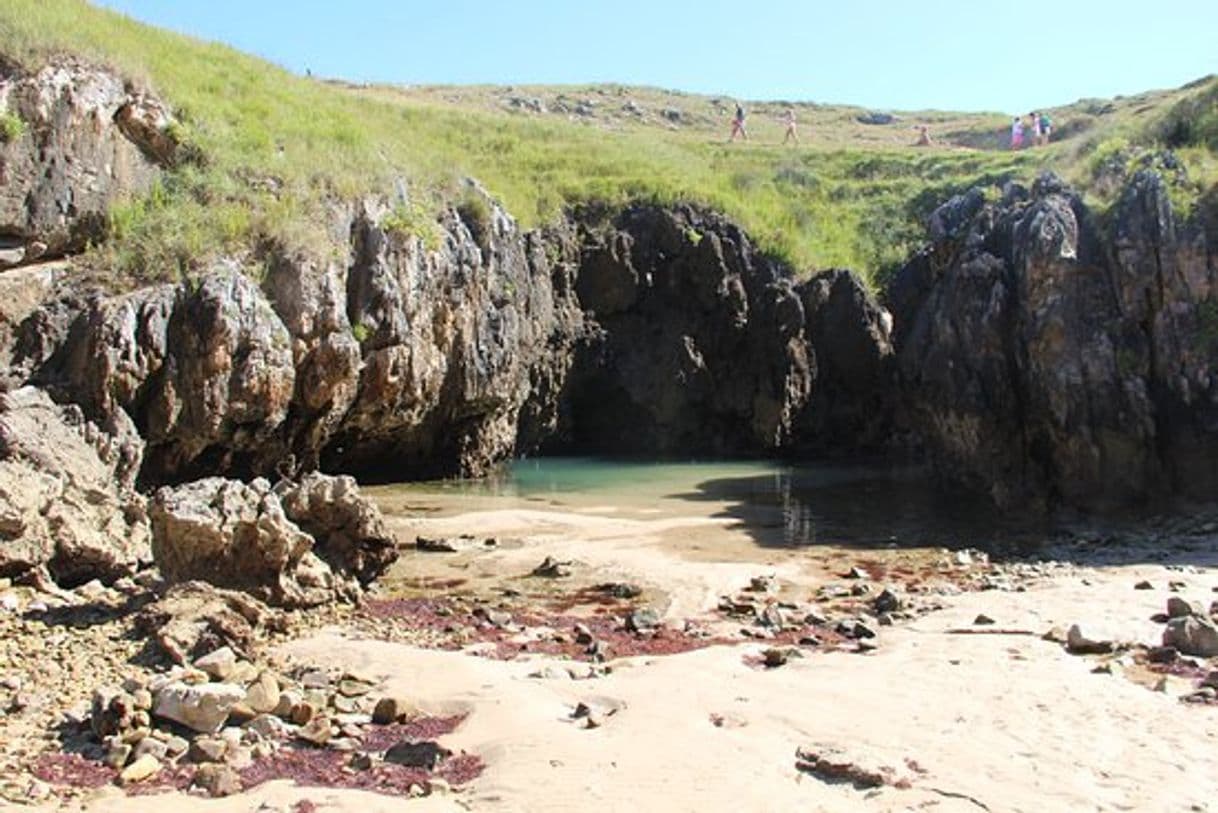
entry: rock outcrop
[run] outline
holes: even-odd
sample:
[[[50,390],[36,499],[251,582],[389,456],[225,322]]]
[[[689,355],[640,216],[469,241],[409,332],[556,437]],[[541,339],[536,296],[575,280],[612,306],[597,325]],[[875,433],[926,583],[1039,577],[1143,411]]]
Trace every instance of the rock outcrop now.
[[[162,168],[175,160],[179,151],[167,108],[154,97],[133,91],[114,73],[70,59],[58,59],[30,76],[10,67],[0,70],[0,111],[18,123],[0,143],[0,269],[78,250],[103,234],[107,209],[122,196],[147,190]]]
[[[163,576],[171,582],[203,581],[219,587],[245,591],[273,605],[288,607],[304,607],[359,597],[361,584],[372,580],[397,558],[393,541],[376,506],[360,496],[353,480],[315,474],[298,484],[284,483],[277,490],[261,477],[248,484],[216,477],[158,490],[150,505],[153,557]],[[317,534],[316,539],[289,518],[289,513]]]
[[[44,567],[60,585],[73,586],[98,578],[108,582],[131,573],[150,558],[144,498],[132,490],[140,462],[142,443],[123,414],[115,415],[115,422],[103,428],[85,420],[77,406],[58,407],[43,391],[28,387],[0,394],[0,574],[13,576]]]
[[[790,443],[798,414],[808,403],[815,376],[815,359],[806,339],[804,307],[787,271],[759,253],[741,229],[723,218],[688,207],[639,206],[625,210],[604,227],[585,227],[575,290],[589,327],[576,348],[573,367],[560,399],[560,422],[556,436],[546,441],[547,448],[625,453],[731,455],[772,453]]]
[[[1139,173],[1116,204],[1107,233],[1077,195],[1052,176],[1042,176],[1030,191],[1011,185],[1000,203],[985,203],[977,193],[948,202],[934,217],[936,242],[901,271],[891,290],[903,396],[912,427],[947,478],[988,493],[1002,506],[1105,506],[1167,493],[1212,497],[1218,487],[1218,348],[1212,315],[1218,311],[1218,278],[1202,226],[1176,223],[1163,181],[1152,173]]]
[[[148,443],[141,480],[146,485],[180,482],[213,474],[248,478],[322,469],[390,479],[459,474],[480,475],[511,455],[546,450],[657,454],[771,454],[798,449],[852,448],[856,432],[876,442],[890,417],[892,365],[884,313],[853,275],[844,272],[797,286],[785,269],[760,254],[741,230],[723,218],[688,207],[634,207],[608,219],[590,211],[549,231],[523,233],[491,200],[452,209],[437,225],[440,240],[395,231],[390,209],[368,201],[337,215],[334,231],[351,235],[347,265],[271,251],[261,287],[233,266],[215,268],[193,285],[161,285],[85,302],[67,329],[42,330],[64,318],[49,307],[26,324],[44,338],[19,337],[31,350],[33,378],[100,421],[125,412]],[[824,347],[824,381],[817,381],[819,342]]]

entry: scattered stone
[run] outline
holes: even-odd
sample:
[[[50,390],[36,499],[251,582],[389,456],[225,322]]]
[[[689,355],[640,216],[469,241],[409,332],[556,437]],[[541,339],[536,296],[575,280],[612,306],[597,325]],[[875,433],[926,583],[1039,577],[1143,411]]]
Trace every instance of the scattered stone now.
[[[1114,647],[1113,642],[1089,638],[1082,631],[1080,625],[1074,623],[1067,632],[1066,639],[1066,646],[1068,651],[1073,654],[1107,654],[1112,652]]]
[[[374,764],[374,759],[372,755],[367,752],[357,751],[353,755],[348,764],[350,768],[356,771],[364,771],[371,770]]]
[[[1146,580],[1138,581],[1134,586],[1134,590],[1152,590],[1153,587],[1152,583]]]
[[[631,612],[626,620],[626,627],[629,632],[642,633],[653,631],[659,627],[661,622],[659,614],[653,608],[641,608]]]
[[[418,715],[418,708],[412,701],[403,696],[383,696],[377,703],[372,714],[372,723],[379,725],[386,725],[407,720]]]
[[[773,575],[754,576],[750,580],[750,584],[747,589],[752,592],[765,593],[773,592],[776,588],[776,581]]]
[[[252,685],[247,689],[243,703],[258,714],[273,713],[279,705],[281,693],[279,683],[275,675],[268,671],[263,671]]]
[[[225,740],[214,737],[196,737],[190,745],[187,758],[193,763],[210,763],[223,761],[226,752],[228,748],[228,744]]]
[[[848,579],[869,579],[870,575],[867,571],[858,566],[854,566],[841,577]]]
[[[1176,648],[1169,646],[1158,646],[1147,649],[1147,659],[1150,663],[1163,664],[1170,664],[1176,662],[1179,658],[1179,652]]]
[[[239,794],[243,789],[240,775],[230,766],[212,763],[199,766],[194,775],[193,784],[204,791],[212,798],[219,798]]]
[[[159,773],[161,769],[161,763],[156,757],[150,754],[146,754],[125,767],[119,776],[119,780],[122,785],[130,785],[147,780]]]
[[[996,623],[994,619],[984,614],[978,614],[972,623],[975,625],[992,625]]]
[[[345,697],[352,698],[363,697],[372,691],[376,684],[371,681],[349,675],[343,677],[339,682],[337,688],[339,694]]]
[[[787,625],[787,618],[781,609],[777,605],[769,604],[758,614],[757,623],[761,625],[772,629],[776,631],[782,631]]]
[[[461,535],[456,537],[431,537],[417,536],[416,541],[416,547],[420,552],[441,553],[456,553],[478,549],[490,549],[498,546],[498,540],[492,537],[480,539],[470,535]]]
[[[835,629],[837,633],[851,639],[867,639],[876,637],[876,632],[863,622],[856,619],[846,619],[841,621],[836,625]]]
[[[434,771],[442,761],[450,756],[452,752],[440,746],[434,741],[413,742],[404,740],[391,747],[384,755],[385,761],[394,764]]]
[[[785,648],[769,648],[764,651],[763,656],[763,663],[768,668],[776,668],[784,665],[793,657],[802,657],[802,655],[797,649]]]
[[[205,673],[213,679],[221,682],[229,680],[236,670],[237,657],[231,647],[225,646],[195,660],[194,666]]]
[[[331,723],[327,716],[319,714],[313,717],[295,733],[302,740],[316,746],[325,746],[332,737]]]
[[[892,613],[902,609],[902,602],[898,595],[888,588],[884,588],[881,593],[872,600],[872,606],[876,613]]]
[[[222,683],[215,683],[193,686],[170,684],[159,691],[156,696],[154,711],[156,716],[176,722],[201,733],[214,733],[220,730],[235,705],[244,699],[245,691],[236,686]]]

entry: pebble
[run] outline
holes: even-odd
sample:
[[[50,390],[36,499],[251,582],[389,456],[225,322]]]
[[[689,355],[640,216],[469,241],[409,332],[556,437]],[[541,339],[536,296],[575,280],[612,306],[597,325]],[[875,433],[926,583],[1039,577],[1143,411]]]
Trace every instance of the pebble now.
[[[994,619],[984,614],[978,614],[972,623],[975,625],[992,625],[996,623]]]

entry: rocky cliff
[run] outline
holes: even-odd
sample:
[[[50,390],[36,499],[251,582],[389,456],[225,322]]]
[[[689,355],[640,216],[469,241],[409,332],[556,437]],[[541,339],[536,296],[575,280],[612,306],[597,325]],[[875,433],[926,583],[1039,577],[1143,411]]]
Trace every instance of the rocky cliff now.
[[[1218,279],[1214,258],[1215,234],[1202,209],[1185,223],[1176,221],[1164,180],[1152,172],[1137,174],[1107,217],[1098,216],[1056,178],[1043,175],[1030,190],[1011,184],[1000,201],[987,202],[979,189],[949,201],[931,218],[933,244],[898,274],[889,296],[896,320],[901,395],[911,427],[947,478],[988,493],[1001,505],[1050,507],[1061,504],[1101,508],[1171,493],[1211,499],[1218,490]]]
[[[117,296],[85,291],[45,274],[26,285],[0,343],[9,358],[7,385],[37,384],[102,426],[129,420],[146,444],[139,481],[147,487],[219,474],[244,478],[324,469],[390,479],[486,472],[504,458],[538,451],[695,455],[816,455],[888,450],[897,438],[926,452],[947,479],[989,493],[1000,505],[1097,505],[1162,493],[1205,493],[1217,482],[1214,225],[1200,216],[1178,224],[1162,180],[1144,172],[1103,219],[1052,176],[988,202],[979,189],[949,201],[930,218],[931,244],[898,275],[886,296],[891,316],[848,271],[831,271],[800,282],[727,219],[693,206],[585,207],[545,230],[525,232],[472,181],[464,204],[442,213],[434,235],[407,233],[393,216],[393,200],[335,201],[327,231],[339,236],[339,254],[324,261],[271,246],[255,258],[262,275],[229,261],[188,283],[150,287]],[[144,173],[169,160],[158,147],[159,117],[142,130],[116,112],[100,122],[101,138],[139,144]],[[39,137],[47,144],[75,143],[80,117],[63,116]],[[91,177],[80,173],[56,176],[55,197],[85,199]],[[62,225],[29,219],[22,238],[51,244]],[[32,141],[6,161],[56,161]],[[162,109],[145,97],[139,109]]]

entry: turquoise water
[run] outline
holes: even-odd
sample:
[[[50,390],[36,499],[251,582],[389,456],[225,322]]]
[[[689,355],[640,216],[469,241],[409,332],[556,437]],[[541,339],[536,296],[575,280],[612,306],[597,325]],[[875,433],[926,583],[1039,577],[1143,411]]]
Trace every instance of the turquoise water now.
[[[542,458],[516,461],[496,476],[488,479],[411,485],[413,493],[434,493],[469,501],[468,509],[543,505],[578,510],[610,507],[619,514],[649,516],[702,514],[733,519],[761,545],[783,547],[829,544],[869,546],[973,546],[992,550],[1022,545],[1045,530],[1034,520],[1000,516],[986,500],[964,494],[943,492],[921,468],[874,465],[793,465],[761,461],[735,462],[644,462],[583,458]]]

